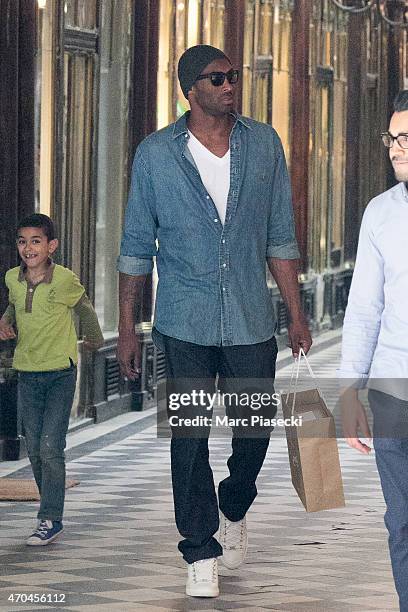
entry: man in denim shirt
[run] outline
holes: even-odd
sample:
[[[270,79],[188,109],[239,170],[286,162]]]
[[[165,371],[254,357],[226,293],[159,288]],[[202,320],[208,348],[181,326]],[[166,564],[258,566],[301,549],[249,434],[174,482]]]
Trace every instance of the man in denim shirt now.
[[[138,147],[133,164],[132,181],[118,265],[120,276],[120,313],[118,355],[122,373],[132,381],[140,374],[140,345],[134,330],[134,307],[141,302],[144,281],[152,269],[155,256],[159,279],[156,300],[153,336],[156,344],[165,352],[168,379],[203,380],[203,386],[220,379],[266,379],[273,383],[277,350],[275,337],[276,321],[266,281],[266,262],[275,279],[288,309],[290,341],[294,357],[302,346],[306,353],[312,342],[300,305],[297,275],[298,250],[295,236],[290,185],[281,141],[272,127],[238,115],[234,110],[234,97],[238,75],[223,52],[207,45],[199,45],[187,50],[180,59],[178,72],[181,88],[192,109],[173,124],[147,137]],[[176,522],[183,539],[178,546],[188,564],[187,594],[194,596],[218,596],[217,556],[230,568],[238,567],[244,559],[247,545],[245,516],[257,493],[255,482],[268,449],[270,430],[256,437],[243,437],[233,430],[232,454],[228,462],[230,476],[219,484],[220,530],[219,541],[213,537],[219,526],[219,511],[208,454],[208,427],[203,437],[173,435],[171,445],[172,475]]]

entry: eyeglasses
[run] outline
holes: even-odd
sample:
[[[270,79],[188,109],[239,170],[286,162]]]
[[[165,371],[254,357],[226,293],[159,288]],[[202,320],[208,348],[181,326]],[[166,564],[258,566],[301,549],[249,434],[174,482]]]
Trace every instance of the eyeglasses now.
[[[223,85],[225,81],[225,78],[227,78],[228,83],[233,84],[237,83],[239,76],[239,71],[234,69],[230,69],[227,73],[223,72],[211,72],[207,74],[203,74],[198,76],[196,80],[201,80],[209,78],[213,86],[217,87]]]
[[[392,148],[395,140],[396,140],[399,146],[404,149],[408,149],[408,133],[402,133],[395,136],[387,132],[381,134],[381,138],[384,146],[388,148]]]

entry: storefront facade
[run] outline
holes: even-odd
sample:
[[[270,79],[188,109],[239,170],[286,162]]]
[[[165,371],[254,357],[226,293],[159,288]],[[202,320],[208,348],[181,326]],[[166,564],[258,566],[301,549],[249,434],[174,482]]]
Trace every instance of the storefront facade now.
[[[0,155],[1,279],[8,268],[17,264],[13,233],[18,218],[37,210],[53,216],[61,242],[57,261],[73,269],[80,277],[94,303],[107,341],[97,355],[82,357],[80,379],[73,417],[89,416],[99,421],[125,410],[138,409],[154,402],[158,382],[164,375],[163,355],[158,354],[150,339],[155,279],[148,281],[141,310],[136,314],[143,343],[143,370],[141,383],[132,388],[121,382],[115,354],[118,316],[116,258],[118,253],[134,148],[146,135],[176,119],[188,108],[177,82],[177,61],[183,51],[192,44],[207,43],[223,48],[242,75],[238,93],[238,111],[274,126],[282,140],[291,174],[297,234],[302,256],[300,281],[303,304],[313,328],[320,330],[341,324],[351,278],[361,216],[370,198],[394,183],[378,134],[387,127],[394,93],[408,85],[406,1],[312,0],[143,0],[17,0],[13,3],[0,0],[0,14],[1,82],[8,85],[0,89],[0,126],[3,145]],[[267,279],[278,318],[278,331],[283,340],[287,324],[286,311],[272,278]],[[7,297],[2,285],[0,307],[4,311]]]

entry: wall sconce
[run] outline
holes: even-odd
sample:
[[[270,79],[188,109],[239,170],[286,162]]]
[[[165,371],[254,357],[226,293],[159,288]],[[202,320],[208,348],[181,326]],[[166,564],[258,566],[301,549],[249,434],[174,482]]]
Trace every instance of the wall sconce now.
[[[353,0],[350,4],[346,5],[344,3],[345,0],[332,0],[333,4],[340,9],[351,14],[357,14],[366,12],[376,7],[382,19],[391,27],[408,29],[408,0]],[[400,18],[398,21],[389,17],[389,9],[390,5],[397,9],[400,14]]]
[[[335,5],[342,10],[351,13],[356,14],[365,12],[372,8],[374,4],[375,0],[355,0],[354,5],[344,5],[343,2],[345,0],[331,0]]]

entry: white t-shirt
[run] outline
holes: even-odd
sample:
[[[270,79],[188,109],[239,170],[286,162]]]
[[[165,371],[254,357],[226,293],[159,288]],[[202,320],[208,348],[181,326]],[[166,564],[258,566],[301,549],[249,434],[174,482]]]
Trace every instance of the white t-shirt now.
[[[225,220],[227,201],[230,185],[230,150],[221,158],[217,156],[210,151],[189,131],[189,136],[188,147],[196,164],[203,183],[208,193],[212,199],[217,209],[221,221],[224,225]]]

